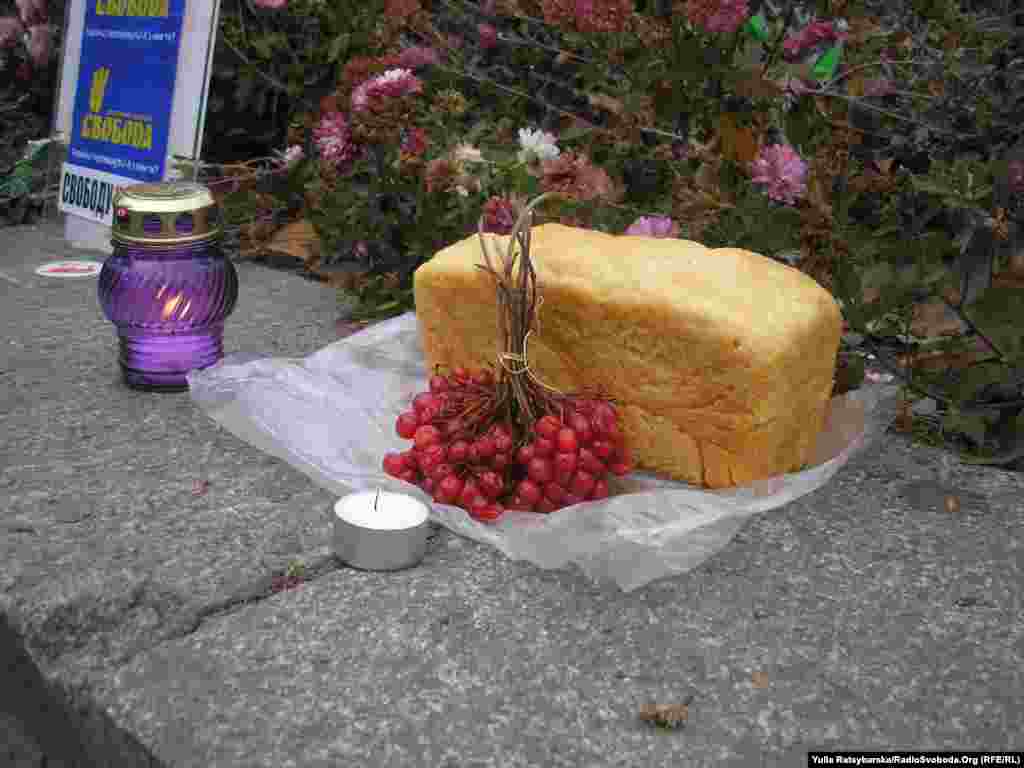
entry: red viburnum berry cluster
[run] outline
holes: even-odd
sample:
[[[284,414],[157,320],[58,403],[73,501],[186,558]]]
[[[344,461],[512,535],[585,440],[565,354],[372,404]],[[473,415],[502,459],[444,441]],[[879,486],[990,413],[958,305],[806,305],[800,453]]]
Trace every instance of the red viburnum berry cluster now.
[[[607,474],[625,475],[632,467],[615,408],[608,401],[568,397],[560,399],[559,414],[548,413],[537,419],[521,437],[512,420],[500,418],[500,392],[490,371],[471,372],[458,367],[449,378],[437,374],[430,379],[429,390],[413,397],[412,409],[399,415],[396,426],[398,436],[414,441],[410,450],[384,456],[384,472],[420,487],[439,503],[462,507],[476,520],[495,521],[508,509],[546,513],[584,501],[605,498],[609,493]]]

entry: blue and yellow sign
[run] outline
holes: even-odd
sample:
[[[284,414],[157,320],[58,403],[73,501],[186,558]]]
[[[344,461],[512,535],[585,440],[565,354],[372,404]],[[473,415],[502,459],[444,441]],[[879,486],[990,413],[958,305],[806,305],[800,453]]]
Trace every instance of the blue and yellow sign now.
[[[67,162],[88,175],[87,169],[143,182],[162,181],[166,159],[185,0],[88,0],[82,41],[79,74]]]

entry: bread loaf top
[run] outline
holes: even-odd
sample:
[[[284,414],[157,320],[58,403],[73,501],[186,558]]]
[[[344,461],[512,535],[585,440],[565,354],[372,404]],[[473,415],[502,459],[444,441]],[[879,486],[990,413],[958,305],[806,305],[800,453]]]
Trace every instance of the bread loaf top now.
[[[627,314],[634,310],[648,317],[663,306],[685,313],[697,332],[703,327],[717,337],[727,331],[745,340],[755,337],[759,356],[770,356],[773,349],[788,343],[791,329],[802,329],[821,320],[823,311],[841,328],[841,310],[829,292],[801,271],[747,250],[735,248],[710,249],[700,243],[680,239],[617,235],[551,223],[532,228],[531,257],[538,276],[538,293],[544,296],[547,289],[583,289],[599,298],[615,301]],[[418,273],[417,278],[428,281],[431,272],[476,273],[484,260],[477,234],[439,251]],[[491,255],[504,254],[509,237],[486,234]],[[480,290],[490,291],[493,304],[493,280],[480,280]]]

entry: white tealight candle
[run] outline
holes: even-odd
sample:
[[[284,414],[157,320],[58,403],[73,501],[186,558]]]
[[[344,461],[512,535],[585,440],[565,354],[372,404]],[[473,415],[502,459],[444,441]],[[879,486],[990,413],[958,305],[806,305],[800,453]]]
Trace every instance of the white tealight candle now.
[[[427,507],[415,498],[403,494],[378,490],[354,493],[339,499],[335,506],[335,512],[338,517],[351,524],[364,528],[378,530],[398,530],[412,528],[425,522],[429,516]]]

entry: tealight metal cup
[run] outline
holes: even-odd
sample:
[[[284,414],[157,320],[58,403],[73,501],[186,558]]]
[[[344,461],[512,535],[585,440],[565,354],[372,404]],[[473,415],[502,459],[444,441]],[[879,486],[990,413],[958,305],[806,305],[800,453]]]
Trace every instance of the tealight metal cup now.
[[[417,566],[425,556],[430,531],[429,512],[427,506],[410,496],[382,491],[371,491],[351,494],[340,499],[334,504],[333,549],[338,558],[348,565],[362,570],[381,571],[395,571]],[[368,513],[366,504],[376,504],[376,511]],[[402,519],[388,518],[397,511]],[[378,524],[389,524],[394,527],[372,527]]]

